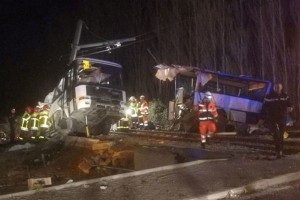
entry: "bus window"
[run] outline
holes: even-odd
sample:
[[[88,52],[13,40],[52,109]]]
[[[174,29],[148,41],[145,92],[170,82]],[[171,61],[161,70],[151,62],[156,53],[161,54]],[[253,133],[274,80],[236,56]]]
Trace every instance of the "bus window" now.
[[[267,92],[267,84],[263,82],[256,81],[243,79],[232,78],[219,76],[219,77],[213,79],[208,82],[202,87],[201,91],[205,92],[206,91],[217,93],[244,98],[260,101],[264,101],[263,100]]]

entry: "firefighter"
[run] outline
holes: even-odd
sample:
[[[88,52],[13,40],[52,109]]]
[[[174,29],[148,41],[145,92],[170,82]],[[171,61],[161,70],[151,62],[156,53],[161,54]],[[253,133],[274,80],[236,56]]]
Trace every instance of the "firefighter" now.
[[[48,117],[49,113],[49,107],[48,105],[44,105],[42,109],[40,109],[39,116],[39,127],[41,128],[48,129],[49,127],[49,115]]]
[[[138,105],[140,113],[139,118],[139,126],[142,128],[147,129],[148,127],[148,120],[149,110],[148,103],[144,95],[141,95],[140,98],[139,107]]]
[[[137,128],[138,123],[137,106],[137,101],[135,97],[133,96],[132,95],[129,99],[129,103],[128,107],[125,112],[125,117],[124,117],[120,119],[118,129],[121,130],[125,130],[125,131],[129,129],[129,125],[131,129]]]
[[[199,121],[199,129],[201,137],[201,144],[202,148],[205,148],[206,140],[207,137],[211,137],[216,131],[216,122],[218,115],[215,103],[213,100],[211,92],[207,91],[205,94],[204,98],[200,101],[198,105],[195,106],[195,110],[198,111]]]
[[[127,114],[131,119],[131,127],[132,129],[136,129],[138,126],[138,102],[136,98],[137,97],[131,96],[129,99],[129,109],[127,110]]]
[[[33,109],[29,106],[28,105],[25,109],[25,111],[22,117],[21,128],[20,126],[21,132],[19,139],[22,140],[25,138],[27,138],[30,133],[30,122],[32,110]]]
[[[32,108],[29,106],[28,105],[25,109],[25,111],[22,117],[21,128],[19,128],[23,131],[27,131],[25,132],[29,131],[29,121],[31,117]]]
[[[34,134],[32,135],[32,139],[35,139],[37,134],[39,130],[39,112],[40,110],[38,106],[36,106],[35,108],[34,106],[33,112],[30,119],[30,130],[36,134]]]
[[[283,92],[283,87],[281,83],[276,83],[273,87],[273,91],[268,95],[265,97],[263,107],[262,106],[261,118],[259,121],[259,125],[263,124],[265,120],[267,126],[273,134],[275,146],[275,149],[277,158],[280,158],[285,155],[283,155],[283,136],[285,131],[288,112],[292,112],[293,108],[288,95],[287,94]]]
[[[39,133],[40,131],[39,139],[43,139],[45,138],[44,136],[44,132],[49,129],[50,125],[49,124],[49,107],[46,103],[40,110],[39,115]]]
[[[29,132],[29,124],[31,116],[32,108],[29,106],[28,105],[25,109],[25,111],[22,117],[21,128],[20,126],[21,132],[22,133],[23,133],[25,134],[21,134],[20,139],[22,140],[24,136],[24,135],[28,135],[24,133],[25,131],[26,133]]]

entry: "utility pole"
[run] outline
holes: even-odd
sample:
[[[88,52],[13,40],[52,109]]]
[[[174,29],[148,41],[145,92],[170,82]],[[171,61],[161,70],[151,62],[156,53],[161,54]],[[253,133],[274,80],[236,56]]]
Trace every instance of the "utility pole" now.
[[[84,49],[88,48],[99,47],[103,46],[104,47],[113,45],[117,47],[120,47],[122,43],[127,42],[131,42],[136,40],[136,38],[135,37],[127,38],[123,39],[113,40],[102,42],[89,44],[79,45],[80,38],[82,29],[83,21],[81,20],[79,20],[77,24],[74,40],[72,45],[72,49],[69,61],[69,65],[70,64],[76,59],[77,53],[80,49]]]
[[[75,34],[72,46],[72,48],[69,60],[69,64],[71,64],[72,61],[75,60],[77,54],[78,48],[78,47],[80,40],[82,28],[83,22],[82,20],[78,20]]]

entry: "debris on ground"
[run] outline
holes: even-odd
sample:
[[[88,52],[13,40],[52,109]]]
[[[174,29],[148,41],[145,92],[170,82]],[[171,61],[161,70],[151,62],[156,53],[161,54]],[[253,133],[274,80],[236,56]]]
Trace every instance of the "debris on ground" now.
[[[88,174],[89,174],[91,169],[93,169],[102,170],[108,172],[110,168],[111,169],[120,170],[124,169],[125,171],[134,168],[134,154],[133,150],[126,150],[118,149],[118,144],[111,142],[100,142],[92,145],[92,154],[88,157],[84,157],[82,161],[78,166],[78,167],[83,173]]]
[[[28,150],[30,148],[36,147],[35,146],[34,144],[31,144],[27,142],[28,143],[23,144],[19,144],[15,145],[8,149],[8,151],[13,151],[24,150],[22,149]]]

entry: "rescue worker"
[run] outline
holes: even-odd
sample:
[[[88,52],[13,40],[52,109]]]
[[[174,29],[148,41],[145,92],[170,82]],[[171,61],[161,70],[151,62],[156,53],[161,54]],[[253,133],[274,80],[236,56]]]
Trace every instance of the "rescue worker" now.
[[[30,130],[34,132],[36,134],[32,134],[32,139],[35,139],[38,133],[39,129],[39,111],[40,111],[38,106],[36,106],[35,108],[34,106],[33,112],[30,119]]]
[[[199,121],[199,129],[201,137],[201,144],[202,148],[205,148],[206,140],[207,137],[211,137],[216,131],[216,122],[218,115],[215,103],[213,100],[211,92],[207,91],[205,94],[204,98],[200,101],[198,105],[195,106],[195,110],[198,111]]]
[[[10,143],[14,144],[13,143],[15,142],[16,132],[16,124],[17,120],[16,115],[16,111],[14,107],[13,109],[12,107],[11,112],[8,119],[9,119],[10,131]]]
[[[140,113],[139,118],[139,126],[142,128],[147,129],[148,127],[148,120],[149,110],[148,103],[144,95],[141,95],[140,98],[139,107],[138,105]]]
[[[286,130],[286,126],[287,116],[288,112],[292,112],[293,108],[288,95],[287,94],[283,92],[283,87],[281,83],[275,83],[273,87],[273,91],[272,91],[265,97],[263,107],[262,106],[261,118],[259,121],[259,125],[263,124],[266,120],[266,125],[272,133],[273,135],[275,145],[275,149],[277,158],[280,158],[285,155],[283,155],[283,137],[284,133]]]
[[[21,130],[24,131],[29,131],[29,121],[31,116],[32,108],[29,106],[28,105],[25,109],[25,111],[22,117]]]
[[[129,109],[127,113],[128,117],[129,116],[131,120],[131,127],[132,129],[136,129],[138,126],[138,102],[136,98],[137,97],[131,96],[129,99]]]
[[[43,139],[45,138],[44,136],[44,132],[49,129],[50,125],[49,124],[49,106],[45,104],[45,106],[44,104],[41,110],[40,108],[39,117],[39,129],[40,133],[39,135],[39,139]]]
[[[48,117],[49,113],[49,107],[48,105],[44,105],[42,109],[40,109],[39,116],[39,127],[41,128],[48,129],[49,127],[49,120],[48,122],[49,115]]]

